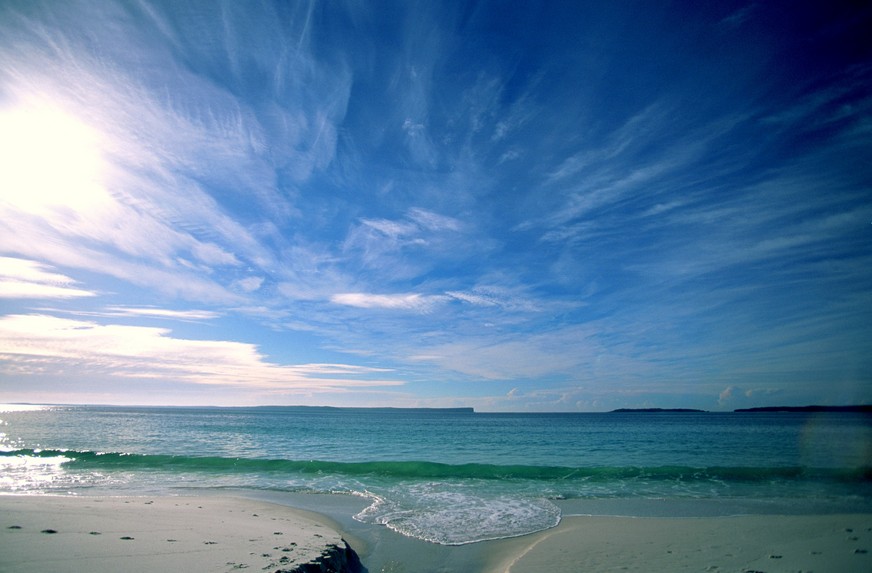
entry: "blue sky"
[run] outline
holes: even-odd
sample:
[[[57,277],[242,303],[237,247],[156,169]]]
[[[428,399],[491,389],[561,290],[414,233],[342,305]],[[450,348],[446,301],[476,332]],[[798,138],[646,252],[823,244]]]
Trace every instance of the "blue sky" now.
[[[300,404],[476,407],[480,410],[595,411],[623,407],[695,407],[715,410],[758,405],[872,403],[872,40],[872,8],[821,2],[47,2],[7,0],[0,5],[0,401],[203,405]]]

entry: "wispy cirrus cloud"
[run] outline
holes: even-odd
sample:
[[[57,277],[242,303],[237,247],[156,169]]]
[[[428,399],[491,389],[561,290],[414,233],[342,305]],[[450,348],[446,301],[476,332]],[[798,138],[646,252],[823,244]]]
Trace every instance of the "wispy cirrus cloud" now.
[[[719,392],[747,375],[747,389],[810,379],[813,367],[828,380],[869,370],[861,348],[868,318],[869,161],[872,69],[860,55],[864,20],[804,5],[786,14],[760,4],[747,11],[721,6],[646,6],[627,13],[606,3],[546,4],[534,10],[450,2],[421,5],[217,1],[211,7],[159,0],[90,2],[0,2],[0,255],[23,262],[0,279],[0,293],[16,312],[41,312],[80,320],[43,323],[61,339],[66,328],[94,371],[105,367],[109,380],[128,375],[133,363],[101,357],[83,341],[113,332],[168,351],[212,352],[185,337],[215,338],[214,353],[224,349],[240,370],[247,381],[295,375],[286,363],[342,364],[349,355],[414,376],[402,400],[445,392],[434,381],[448,378],[464,385],[457,395],[484,401],[481,382],[497,387],[494,404],[591,404],[603,397],[654,393],[687,392],[692,380],[715,401]],[[157,375],[143,359],[143,370],[168,379],[194,380],[195,363]],[[386,375],[338,369],[326,377],[372,380]],[[73,357],[45,359],[52,368],[78,368]],[[133,328],[176,323],[177,333]],[[253,344],[220,346],[240,336]],[[379,397],[401,400],[389,387]]]
[[[21,299],[61,299],[97,296],[96,292],[76,287],[77,281],[67,276],[53,271],[48,266],[35,261],[10,257],[0,257],[0,298]]]
[[[170,329],[102,323],[65,319],[47,315],[7,315],[0,318],[0,369],[9,374],[56,375],[65,372],[99,373],[119,380],[133,378],[160,378],[195,384],[233,387],[267,392],[312,391],[331,391],[356,387],[394,386],[404,384],[401,380],[384,378],[391,370],[342,364],[312,364],[284,365],[271,362],[252,344],[218,340],[193,340],[172,337]]]
[[[403,280],[423,274],[442,262],[466,254],[457,248],[467,239],[466,234],[467,226],[456,218],[443,215],[421,208],[411,208],[402,219],[362,219],[349,232],[342,247],[344,257],[352,257],[358,261],[363,270],[383,271],[378,280],[385,281]]]
[[[214,311],[189,309],[187,310],[179,310],[151,307],[108,306],[102,313],[92,313],[110,317],[139,317],[162,318],[187,321],[196,321],[211,320],[220,317],[222,314]]]
[[[406,310],[421,312],[426,312],[431,310],[437,305],[445,302],[448,297],[437,295],[405,294],[393,294],[349,293],[339,293],[329,298],[333,303],[352,307],[368,309],[383,309]]]
[[[195,11],[142,4],[135,6],[109,4],[102,6],[36,6],[30,11],[5,10],[9,32],[15,39],[0,55],[4,103],[0,118],[7,117],[21,129],[0,131],[3,148],[21,148],[24,135],[36,142],[26,164],[34,167],[11,182],[4,179],[2,213],[4,251],[109,275],[170,294],[235,304],[254,289],[254,277],[224,279],[223,271],[249,265],[256,269],[275,268],[275,256],[256,229],[262,221],[240,220],[236,205],[254,199],[269,219],[286,220],[300,215],[289,199],[298,185],[332,162],[336,144],[336,123],[343,116],[351,79],[340,62],[326,69],[311,57],[303,30],[294,51],[276,54],[271,47],[284,41],[287,30],[278,26],[279,16],[239,11],[231,4],[210,15],[225,24],[224,50],[197,34],[206,30]],[[252,63],[270,73],[282,71],[269,86],[269,101],[244,103],[229,85],[214,82],[213,70],[225,66],[244,86]],[[94,169],[57,182],[67,190],[48,195],[49,182],[33,179],[41,173],[56,172],[64,155],[85,153]],[[259,43],[255,59],[248,61],[253,46],[239,44],[249,37]],[[96,44],[114,46],[111,57],[101,53]],[[48,42],[46,16],[57,25]],[[77,256],[85,243],[93,256]],[[84,27],[101,38],[92,44]],[[53,170],[41,169],[38,164],[53,164]],[[136,63],[128,61],[128,54],[138,54]],[[290,181],[284,189],[278,181]]]

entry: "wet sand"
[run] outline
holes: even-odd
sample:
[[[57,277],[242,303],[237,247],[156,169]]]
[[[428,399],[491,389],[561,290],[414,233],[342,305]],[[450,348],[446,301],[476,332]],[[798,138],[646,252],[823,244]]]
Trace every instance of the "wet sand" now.
[[[490,573],[526,573],[554,571],[581,571],[585,572],[630,571],[761,572],[865,573],[872,570],[872,514],[850,515],[764,515],[692,518],[649,518],[586,516],[565,517],[557,528],[513,540],[509,547],[500,548],[506,555],[493,558]]]

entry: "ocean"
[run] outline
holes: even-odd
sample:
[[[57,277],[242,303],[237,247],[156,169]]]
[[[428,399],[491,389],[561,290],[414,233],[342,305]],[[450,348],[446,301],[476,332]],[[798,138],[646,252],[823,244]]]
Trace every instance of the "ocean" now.
[[[222,408],[71,406],[0,406],[0,493],[83,495],[180,495],[210,492],[257,494],[279,500],[284,495],[307,499],[313,510],[336,499],[354,499],[353,521],[388,528],[409,538],[450,546],[523,535],[555,526],[564,514],[723,515],[755,513],[827,513],[872,511],[872,415],[859,413],[644,413],[510,414],[444,410],[344,409],[288,407]]]

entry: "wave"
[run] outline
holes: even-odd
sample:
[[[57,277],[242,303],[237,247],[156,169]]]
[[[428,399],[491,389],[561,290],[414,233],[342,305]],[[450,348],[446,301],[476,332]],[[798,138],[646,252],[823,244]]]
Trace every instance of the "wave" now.
[[[626,480],[696,482],[705,481],[740,482],[761,482],[777,480],[800,481],[823,481],[872,483],[872,466],[848,468],[776,467],[708,467],[700,468],[681,466],[635,467],[565,467],[522,465],[472,464],[449,464],[425,461],[384,461],[344,462],[332,461],[212,457],[40,449],[0,450],[0,458],[23,457],[60,461],[68,470],[121,470],[224,473],[327,475],[341,475],[353,477],[374,476],[397,479],[518,480],[603,483]]]

